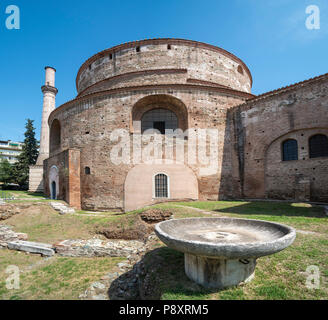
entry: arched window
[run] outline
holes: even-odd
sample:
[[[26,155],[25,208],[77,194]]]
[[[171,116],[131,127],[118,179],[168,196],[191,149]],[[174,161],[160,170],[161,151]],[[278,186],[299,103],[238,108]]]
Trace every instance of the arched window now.
[[[85,173],[86,175],[90,175],[91,173],[90,167],[85,167]]]
[[[61,145],[61,129],[60,122],[56,119],[52,122],[50,130],[50,153],[54,152],[60,149]]]
[[[168,198],[169,196],[169,189],[168,180],[168,176],[164,174],[157,174],[155,177],[155,198]]]
[[[328,139],[326,135],[320,134],[319,134],[312,136],[309,140],[309,146],[310,158],[324,157],[328,157]]]
[[[174,130],[178,129],[178,119],[175,113],[167,109],[154,109],[147,112],[142,116],[141,123],[141,127],[142,133],[147,130],[150,129],[155,129],[159,130],[161,134],[165,134],[165,130],[169,130],[170,129]]]
[[[284,141],[282,145],[282,151],[283,155],[282,157],[283,161],[299,160],[298,159],[298,144],[296,140],[292,139],[287,139],[289,140]]]

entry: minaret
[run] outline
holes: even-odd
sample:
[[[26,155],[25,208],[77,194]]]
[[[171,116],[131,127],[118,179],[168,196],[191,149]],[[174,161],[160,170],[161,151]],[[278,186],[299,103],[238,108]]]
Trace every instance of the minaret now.
[[[36,165],[43,165],[43,161],[49,157],[49,141],[50,129],[48,123],[48,119],[50,114],[55,108],[55,101],[56,95],[58,91],[55,87],[55,74],[56,70],[54,68],[47,66],[45,68],[46,72],[45,81],[45,85],[41,87],[43,94],[43,100],[42,123],[41,128],[40,147],[39,154]]]
[[[44,192],[43,179],[43,161],[49,157],[49,143],[50,129],[48,123],[48,119],[50,114],[55,108],[55,101],[56,95],[58,91],[55,86],[55,75],[56,69],[48,66],[45,69],[45,85],[42,86],[41,89],[43,93],[43,103],[42,120],[41,129],[40,144],[39,155],[35,166],[30,166],[29,183],[29,192]]]

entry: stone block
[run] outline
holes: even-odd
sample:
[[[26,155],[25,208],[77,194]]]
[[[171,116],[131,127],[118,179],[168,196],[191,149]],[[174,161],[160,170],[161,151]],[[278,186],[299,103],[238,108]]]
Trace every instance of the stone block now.
[[[8,249],[22,251],[30,253],[42,254],[44,256],[53,256],[56,252],[52,249],[52,245],[41,243],[32,242],[24,241],[14,241],[8,243]]]

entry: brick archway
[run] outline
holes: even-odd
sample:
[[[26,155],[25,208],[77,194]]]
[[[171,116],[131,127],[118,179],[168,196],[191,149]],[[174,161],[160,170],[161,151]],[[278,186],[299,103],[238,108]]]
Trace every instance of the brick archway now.
[[[141,133],[141,119],[145,113],[154,109],[166,109],[171,111],[177,116],[178,120],[178,127],[184,131],[188,129],[188,111],[186,105],[179,99],[170,95],[163,94],[151,95],[145,97],[141,99],[132,107],[130,127],[132,133]]]

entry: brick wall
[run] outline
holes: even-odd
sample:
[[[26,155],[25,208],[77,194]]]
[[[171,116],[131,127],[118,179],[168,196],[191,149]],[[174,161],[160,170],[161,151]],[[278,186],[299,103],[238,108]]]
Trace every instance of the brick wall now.
[[[91,99],[86,98],[80,102],[71,103],[68,107],[51,114],[50,122],[55,118],[61,122],[61,150],[76,148],[81,151],[81,202],[83,208],[98,210],[124,210],[124,185],[127,174],[133,168],[134,164],[124,164],[117,166],[111,162],[110,153],[113,147],[117,142],[110,142],[110,136],[114,129],[126,129],[132,135],[131,125],[133,121],[133,109],[137,102],[145,98],[158,95],[161,99],[150,99],[153,104],[160,103],[168,104],[175,100],[180,101],[187,109],[186,113],[188,128],[217,128],[219,132],[218,173],[211,176],[202,176],[199,171],[200,167],[199,163],[189,166],[196,176],[199,184],[199,200],[217,200],[220,194],[224,198],[227,189],[232,194],[230,183],[230,159],[224,158],[224,148],[230,150],[229,143],[225,145],[226,133],[226,117],[227,109],[240,104],[244,98],[231,96],[214,91],[194,90],[146,90],[139,91],[131,91],[127,90],[123,93],[107,95]],[[85,174],[85,166],[90,168],[92,174]],[[226,185],[221,185],[222,180],[226,181]],[[226,177],[221,180],[221,176]]]
[[[73,207],[77,209],[81,209],[81,203],[80,180],[80,151],[75,149],[68,149],[52,156],[44,161],[44,191],[46,195],[50,197],[50,184],[49,177],[50,169],[54,166],[56,166],[58,170],[58,183],[59,190],[57,199],[63,200],[69,203]]]
[[[181,42],[163,41],[155,45],[151,41],[128,46],[123,46],[121,49],[109,50],[90,58],[88,62],[80,69],[77,79],[78,93],[93,85],[105,79],[120,75],[131,73],[138,71],[157,69],[188,69],[188,78],[208,81],[218,83],[240,91],[251,92],[252,79],[248,69],[241,60],[227,52],[219,48],[207,45],[200,46],[197,42],[189,41]],[[185,83],[186,79],[182,77],[174,79],[168,74],[163,73],[160,78],[158,74],[153,76],[154,82],[159,81],[166,83],[181,83]],[[108,88],[116,84],[108,82]],[[140,48],[140,52],[135,52],[138,45]],[[168,43],[171,43],[171,50],[168,49]]]
[[[328,201],[328,158],[309,159],[309,137],[315,134],[322,133],[328,135],[328,80],[326,76],[313,81],[309,81],[302,84],[261,97],[234,109],[232,113],[235,123],[235,155],[238,159],[237,167],[240,172],[240,178],[242,186],[243,196],[250,198],[297,199],[301,200]],[[298,161],[282,161],[281,145],[288,137],[298,140]]]

